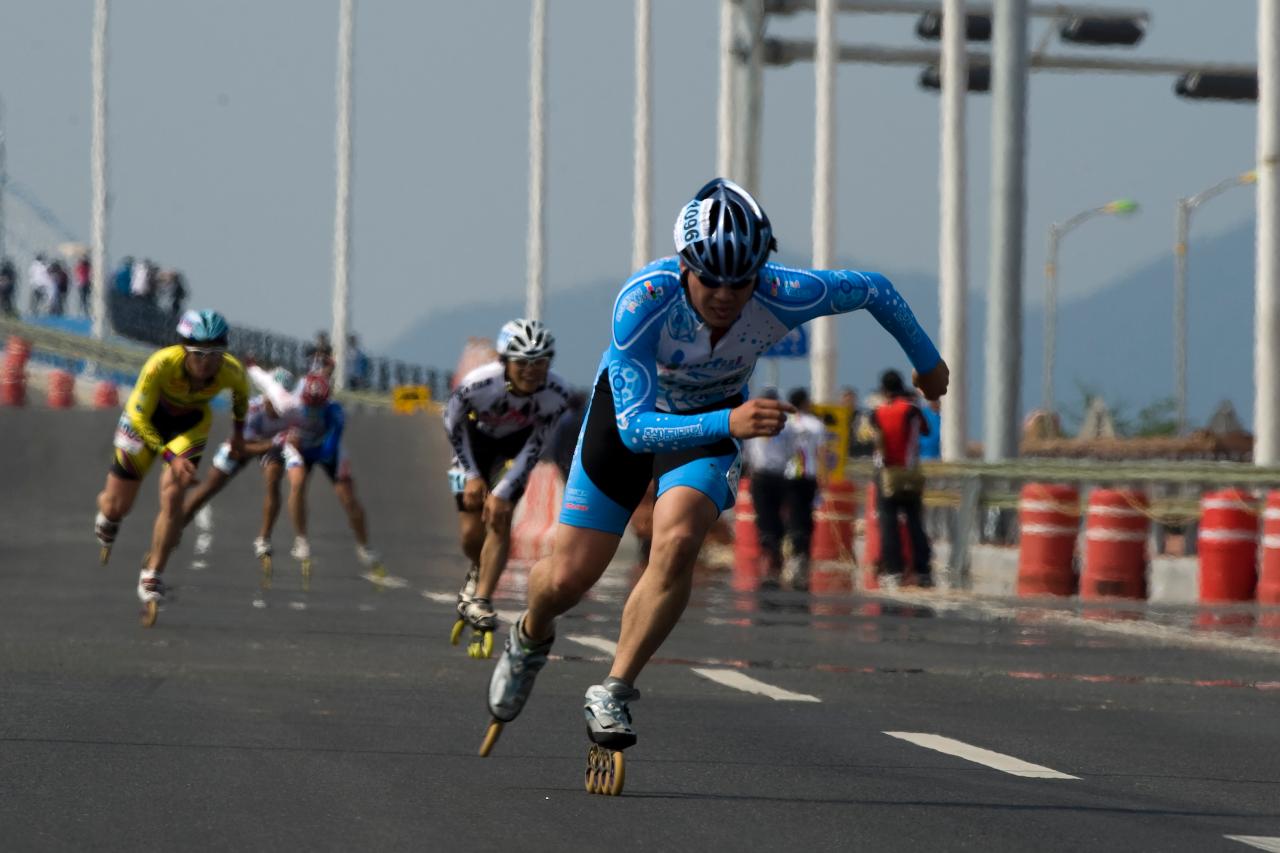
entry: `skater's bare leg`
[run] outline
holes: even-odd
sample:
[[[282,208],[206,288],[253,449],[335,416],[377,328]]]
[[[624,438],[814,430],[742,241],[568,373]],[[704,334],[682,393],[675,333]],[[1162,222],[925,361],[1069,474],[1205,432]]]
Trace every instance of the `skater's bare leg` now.
[[[284,475],[284,466],[276,462],[270,463],[263,471],[264,485],[263,518],[259,536],[265,540],[270,540],[275,522],[278,516],[280,507],[280,485]]]
[[[308,471],[305,465],[287,469],[287,475],[290,486],[288,505],[289,512],[296,536],[303,537],[307,536],[306,499],[306,490]]]
[[[489,521],[482,521],[484,532],[484,538],[479,561],[479,575],[474,597],[488,599],[492,597],[493,592],[507,563],[510,547],[511,525],[512,514],[508,511],[498,516],[490,516]]]
[[[170,553],[178,541],[182,528],[184,497],[190,481],[185,479],[171,466],[166,466],[162,472],[160,482],[159,509],[153,529],[153,534],[147,568],[159,574],[163,572]]]
[[[485,526],[480,512],[472,512],[464,511],[459,513],[460,540],[463,553],[472,565],[479,565],[481,554],[485,541]]]
[[[528,606],[522,626],[527,637],[537,643],[552,637],[555,618],[575,606],[585,593],[598,581],[616,552],[621,536],[607,532],[561,524],[557,528],[552,555],[537,562],[530,573]]]
[[[182,523],[184,528],[190,524],[196,514],[215,496],[221,491],[230,480],[230,476],[217,468],[213,468],[202,483],[187,493],[184,501],[182,515],[183,519]]]
[[[717,509],[710,499],[695,489],[680,486],[667,491],[657,500],[654,511],[654,538],[648,567],[631,592],[624,608],[621,631],[610,676],[631,684],[680,619],[690,597],[695,562],[706,534],[718,516]]]
[[[97,498],[97,506],[99,511],[111,521],[119,523],[128,513],[131,509],[141,485],[141,480],[131,480],[120,477],[114,473],[108,473],[104,488]]]
[[[354,536],[358,545],[366,546],[368,541],[365,512],[356,494],[353,479],[347,478],[335,482],[334,486],[335,492],[346,514]]]

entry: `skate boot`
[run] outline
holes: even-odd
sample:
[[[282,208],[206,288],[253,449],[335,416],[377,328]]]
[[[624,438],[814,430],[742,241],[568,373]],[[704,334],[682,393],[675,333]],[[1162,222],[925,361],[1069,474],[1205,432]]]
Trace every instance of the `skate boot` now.
[[[363,545],[357,545],[356,552],[359,562],[366,571],[379,578],[384,578],[386,574],[379,552]]]
[[[302,586],[304,591],[309,591],[312,566],[311,552],[308,540],[302,536],[296,536],[291,551],[291,556],[301,564]]]
[[[538,672],[546,665],[554,637],[536,645],[529,643],[521,630],[523,618],[512,625],[492,676],[489,689],[488,704],[492,718],[478,754],[483,757],[488,755],[505,724],[513,720],[519,715],[531,692]]]
[[[119,530],[120,522],[108,519],[102,512],[98,512],[95,519],[95,534],[100,543],[100,563],[105,566],[110,558],[111,549]]]
[[[473,564],[468,570],[464,583],[457,595],[457,601],[455,607],[457,618],[451,631],[450,640],[452,645],[457,645],[461,634],[466,624],[465,611],[467,606],[473,598],[478,580],[479,567]]]
[[[468,649],[468,656],[477,659],[487,659],[491,657],[493,648],[493,635],[497,622],[497,618],[489,599],[477,597],[471,599],[464,609],[463,618],[466,624],[471,626],[473,633]]]
[[[142,627],[152,627],[156,621],[160,604],[163,602],[166,591],[166,587],[159,575],[152,570],[144,569],[140,574],[137,589],[137,594],[143,607],[140,616]]]
[[[262,579],[261,584],[263,589],[270,589],[272,574],[272,561],[273,549],[270,540],[260,536],[254,540],[253,547],[255,558],[259,561],[262,571]]]
[[[584,782],[587,792],[612,796],[620,795],[624,782],[624,757],[621,751],[635,744],[637,738],[632,724],[629,703],[640,699],[640,691],[611,676],[601,684],[588,688],[584,698],[584,714],[592,745],[589,750]]]

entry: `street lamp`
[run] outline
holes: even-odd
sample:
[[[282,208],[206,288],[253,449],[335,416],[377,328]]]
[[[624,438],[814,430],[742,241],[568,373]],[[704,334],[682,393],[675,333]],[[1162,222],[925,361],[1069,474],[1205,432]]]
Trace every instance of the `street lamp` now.
[[[1057,277],[1057,263],[1059,243],[1063,236],[1088,220],[1101,215],[1128,215],[1139,210],[1138,202],[1127,199],[1118,199],[1104,205],[1084,211],[1060,223],[1054,223],[1050,226],[1048,240],[1048,252],[1045,270],[1046,278],[1044,317],[1044,348],[1042,380],[1043,408],[1046,412],[1054,412],[1054,396],[1053,385],[1056,327]]]
[[[1174,368],[1177,405],[1177,423],[1179,435],[1185,434],[1187,426],[1187,325],[1186,313],[1187,293],[1187,255],[1191,212],[1198,206],[1233,187],[1254,184],[1257,180],[1255,171],[1247,171],[1222,181],[1195,195],[1178,199],[1176,203],[1176,232],[1174,250],[1175,267],[1174,290]]]

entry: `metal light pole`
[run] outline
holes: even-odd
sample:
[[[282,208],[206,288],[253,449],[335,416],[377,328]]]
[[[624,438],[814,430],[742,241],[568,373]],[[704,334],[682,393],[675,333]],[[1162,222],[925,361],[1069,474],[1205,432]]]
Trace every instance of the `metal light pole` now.
[[[939,265],[941,349],[950,372],[950,383],[945,402],[946,413],[941,422],[941,457],[947,461],[963,460],[967,454],[967,289],[966,164],[965,99],[967,90],[968,66],[965,44],[965,0],[945,0],[943,18],[940,134],[940,204]]]
[[[1280,463],[1280,233],[1280,187],[1277,183],[1277,164],[1280,159],[1280,0],[1258,0],[1258,67],[1256,235],[1255,354],[1254,464],[1261,466],[1272,466]]]
[[[991,463],[1018,456],[1017,430],[1021,373],[1022,271],[1025,222],[1025,178],[1026,92],[1028,75],[1027,0],[995,0],[993,12],[992,73],[992,106],[990,263],[985,360],[984,458]]]
[[[652,136],[651,124],[652,108],[651,81],[651,0],[635,0],[635,93],[634,116],[633,234],[632,270],[638,269],[650,260],[652,248],[651,241],[652,206],[652,175],[651,158]]]
[[[1191,213],[1200,205],[1233,187],[1256,183],[1256,172],[1249,171],[1224,180],[1203,191],[1192,196],[1178,199],[1176,203],[1174,256],[1175,266],[1174,289],[1174,370],[1177,405],[1177,426],[1179,436],[1186,433],[1188,421],[1187,338],[1187,259]]]
[[[546,137],[545,133],[546,43],[546,0],[532,0],[530,37],[529,209],[527,248],[527,285],[526,318],[542,320],[544,307],[545,237],[544,211],[545,194]]]
[[[719,42],[720,55],[717,118],[716,175],[731,178],[737,156],[734,146],[739,94],[736,90],[737,77],[734,67],[734,35],[736,28],[736,17],[737,3],[733,0],[721,0]]]
[[[352,92],[354,0],[340,0],[338,44],[337,118],[336,131],[337,171],[334,235],[334,278],[331,343],[333,348],[335,387],[340,390],[346,387],[347,379],[346,359],[350,301],[349,278],[350,259],[352,143]]]
[[[1082,212],[1061,223],[1053,223],[1049,229],[1047,258],[1045,267],[1044,348],[1042,382],[1042,409],[1049,414],[1055,410],[1053,381],[1056,349],[1057,272],[1059,243],[1062,237],[1090,219],[1103,215],[1125,215],[1136,212],[1139,208],[1136,202],[1124,198]]]
[[[4,197],[7,180],[4,102],[0,97],[0,262],[5,258],[5,220]]]
[[[835,24],[836,0],[818,0],[815,69],[816,94],[815,99],[815,159],[812,228],[813,268],[828,269],[832,264],[834,232],[835,140],[834,100],[836,63],[835,50]],[[833,317],[822,317],[812,320],[810,328],[811,397],[817,403],[831,403],[835,398],[836,348]]]
[[[95,0],[91,55],[92,97],[91,168],[91,220],[90,227],[92,291],[92,336],[99,341],[105,338],[107,327],[107,297],[106,288],[107,238],[106,219],[107,197],[106,175],[107,163],[106,141],[107,99],[106,83],[108,0]]]

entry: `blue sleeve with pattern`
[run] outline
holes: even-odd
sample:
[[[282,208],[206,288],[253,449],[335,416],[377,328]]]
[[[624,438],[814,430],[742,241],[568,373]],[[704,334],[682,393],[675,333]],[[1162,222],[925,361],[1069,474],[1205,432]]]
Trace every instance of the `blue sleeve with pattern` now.
[[[652,275],[642,282],[639,276],[621,292],[615,305],[612,340],[606,355],[610,385],[614,399],[616,424],[622,440],[631,451],[639,453],[663,452],[705,445],[729,437],[729,409],[694,415],[673,414],[657,411],[657,345],[667,310],[678,294],[678,279]]]
[[[758,295],[779,319],[791,329],[815,318],[865,309],[896,339],[915,369],[924,373],[932,369],[942,360],[935,345],[919,323],[907,302],[888,279],[880,273],[849,270],[811,270],[791,269],[769,265]]]

